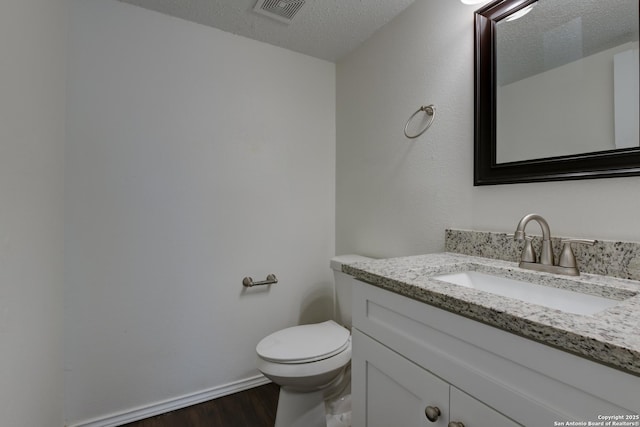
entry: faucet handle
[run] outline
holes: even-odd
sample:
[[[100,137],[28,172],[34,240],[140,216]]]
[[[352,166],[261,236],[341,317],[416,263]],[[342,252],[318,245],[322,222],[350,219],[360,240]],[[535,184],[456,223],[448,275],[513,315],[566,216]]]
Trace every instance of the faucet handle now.
[[[520,235],[512,233],[507,235],[507,237],[512,237],[516,240],[524,240],[525,242],[524,247],[521,254],[520,261],[533,263],[537,262],[536,254],[532,244],[533,237],[525,235],[523,231]]]
[[[560,256],[558,264],[559,266],[573,268],[577,267],[576,260],[573,252],[571,247],[571,243],[575,243],[591,245],[595,245],[595,240],[585,239],[562,239],[561,242],[563,245]]]
[[[525,236],[525,243],[521,256],[521,261],[535,263],[536,261],[536,254],[532,244],[533,237],[529,236]]]
[[[564,244],[569,243],[577,243],[581,244],[594,245],[596,242],[596,240],[588,239],[561,239],[561,243]]]

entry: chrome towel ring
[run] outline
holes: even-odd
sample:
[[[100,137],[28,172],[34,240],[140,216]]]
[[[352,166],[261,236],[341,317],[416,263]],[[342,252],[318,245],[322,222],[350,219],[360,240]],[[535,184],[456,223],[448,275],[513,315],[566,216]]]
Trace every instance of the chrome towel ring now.
[[[426,106],[422,106],[414,113],[410,117],[407,121],[404,128],[404,133],[407,138],[412,139],[416,138],[423,134],[432,124],[435,118],[435,106],[432,104]],[[415,135],[409,135],[407,132],[408,125],[415,116],[421,112],[425,112],[430,118],[428,122],[424,128],[420,132]]]

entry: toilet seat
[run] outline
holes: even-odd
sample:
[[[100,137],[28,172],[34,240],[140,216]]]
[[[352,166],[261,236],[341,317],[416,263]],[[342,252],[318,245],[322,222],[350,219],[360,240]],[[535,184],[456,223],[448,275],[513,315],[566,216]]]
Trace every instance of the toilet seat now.
[[[269,362],[285,364],[300,364],[316,362],[332,357],[346,350],[350,345],[350,332],[332,320],[320,323],[290,327],[276,332],[264,338],[258,343],[256,350],[260,358]]]

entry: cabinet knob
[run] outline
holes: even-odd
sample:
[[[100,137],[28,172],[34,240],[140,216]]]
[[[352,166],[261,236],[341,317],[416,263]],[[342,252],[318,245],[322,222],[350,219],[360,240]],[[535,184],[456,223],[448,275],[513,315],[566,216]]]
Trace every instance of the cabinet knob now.
[[[452,421],[453,422],[449,422],[448,427],[465,427],[463,423],[462,422],[458,422]]]
[[[432,422],[436,422],[441,414],[441,412],[438,407],[431,406],[427,406],[425,409],[425,414],[428,420]]]

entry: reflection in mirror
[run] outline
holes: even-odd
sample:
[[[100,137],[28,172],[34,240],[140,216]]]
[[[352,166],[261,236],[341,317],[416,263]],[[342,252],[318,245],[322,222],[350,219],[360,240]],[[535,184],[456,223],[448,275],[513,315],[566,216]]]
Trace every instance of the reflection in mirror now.
[[[639,146],[638,129],[638,0],[585,1],[581,0],[539,0],[496,24],[496,135],[497,163],[561,156]],[[523,11],[530,11],[517,19],[509,19]]]
[[[515,182],[619,176],[618,170],[626,169],[622,175],[640,174],[640,149],[639,126],[640,109],[639,66],[639,0],[496,0],[476,12],[476,185]]]

